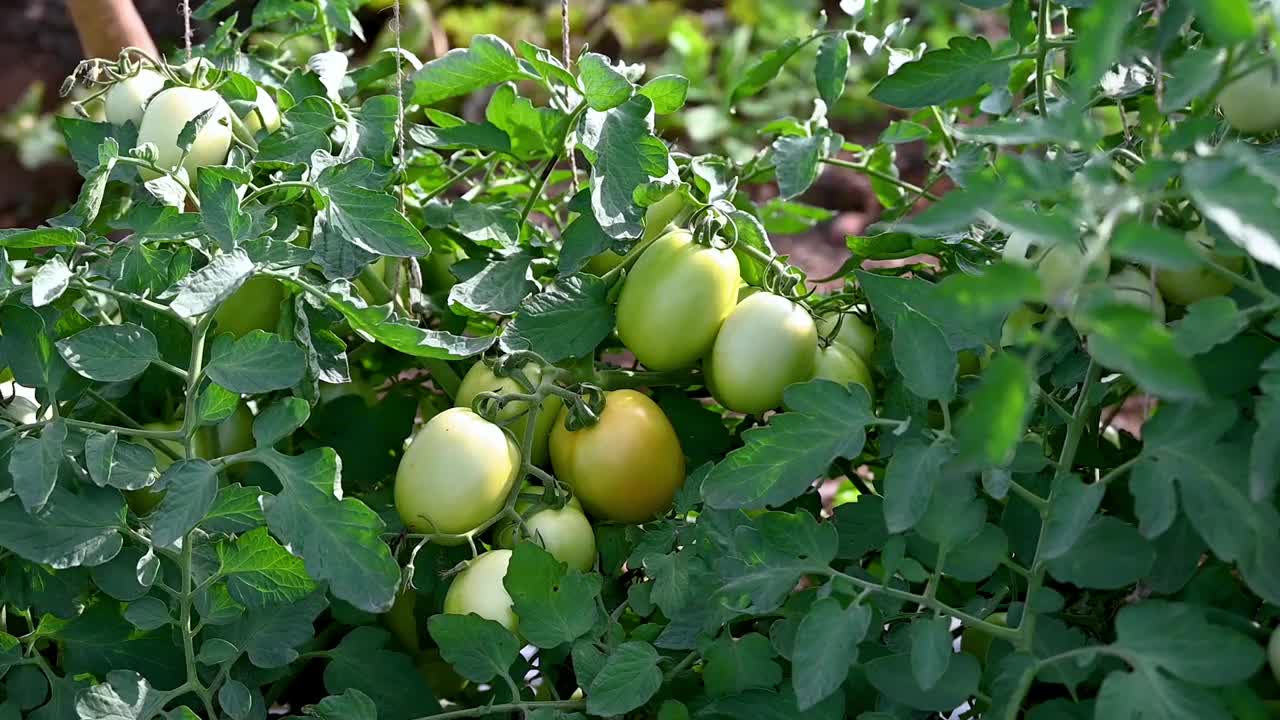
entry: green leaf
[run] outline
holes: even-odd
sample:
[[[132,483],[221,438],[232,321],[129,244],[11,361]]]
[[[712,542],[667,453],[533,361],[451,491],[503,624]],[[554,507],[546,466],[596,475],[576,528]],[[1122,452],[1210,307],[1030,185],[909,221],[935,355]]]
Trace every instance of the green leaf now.
[[[1149,571],[1155,559],[1155,552],[1135,528],[1112,516],[1099,516],[1094,518],[1084,531],[1065,553],[1047,563],[1050,574],[1059,581],[1073,584],[1083,588],[1116,589],[1131,585]]]
[[[703,499],[710,507],[724,509],[778,506],[803,493],[816,477],[823,475],[832,461],[838,457],[853,458],[861,451],[865,441],[865,426],[874,420],[868,393],[859,385],[842,386],[824,379],[788,387],[784,394],[786,412],[773,416],[767,426],[750,429],[743,436],[745,444],[716,465],[703,483]]]
[[[395,195],[379,190],[373,181],[374,165],[369,159],[359,158],[348,162],[326,166],[315,179],[316,191],[329,202],[316,216],[316,229],[322,242],[337,240],[349,243],[364,251],[392,257],[415,257],[428,255],[431,247],[419,230],[399,211]]]
[[[739,100],[756,94],[777,77],[785,63],[804,45],[805,41],[798,38],[789,38],[779,46],[769,51],[746,70],[733,88],[729,99],[730,105],[736,104]]]
[[[896,534],[911,529],[924,517],[932,498],[934,489],[943,479],[942,466],[952,458],[951,450],[945,445],[937,444],[927,445],[917,440],[909,440],[898,446],[886,469],[883,507],[885,525],[889,532]]]
[[[204,314],[214,309],[240,288],[253,272],[253,264],[242,248],[230,252],[217,254],[210,263],[199,270],[182,278],[176,286],[176,296],[169,306],[182,317],[192,317]]]
[[[827,129],[823,128],[808,136],[783,136],[774,141],[772,148],[781,197],[788,200],[804,193],[817,179],[822,160],[832,155],[840,146],[842,139]]]
[[[239,537],[233,541],[220,543],[216,546],[220,565],[219,573],[227,579],[229,591],[234,599],[251,609],[298,601],[315,591],[316,585],[306,573],[302,559],[294,556],[270,536],[266,528],[258,528]]]
[[[804,616],[797,630],[792,658],[793,667],[802,670],[792,673],[792,682],[799,711],[806,711],[830,696],[844,684],[850,668],[854,666],[858,657],[858,644],[865,638],[873,616],[869,607],[857,604],[845,608],[834,598],[828,597],[816,601]]]
[[[648,701],[661,686],[663,677],[658,665],[659,655],[650,644],[638,641],[628,641],[615,648],[608,656],[604,666],[594,678],[586,691],[588,713],[601,716],[622,715],[638,708]]]
[[[1073,50],[1073,71],[1070,78],[1070,86],[1073,90],[1073,96],[1078,103],[1087,100],[1101,78],[1120,58],[1125,49],[1126,34],[1140,4],[1137,0],[1114,0],[1107,3],[1096,3],[1079,15],[1074,24],[1081,40]]]
[[[265,519],[260,506],[260,499],[264,494],[262,490],[255,486],[243,486],[239,484],[232,484],[221,487],[213,505],[199,525],[209,532],[229,534],[246,532],[265,523]]]
[[[1102,682],[1096,702],[1096,717],[1124,717],[1143,720],[1230,720],[1232,716],[1213,693],[1205,689],[1156,672],[1113,672]]]
[[[125,619],[136,628],[143,631],[149,631],[158,629],[174,622],[167,604],[158,598],[147,596],[128,604],[124,613]]]
[[[340,694],[327,697],[315,704],[304,708],[309,715],[325,720],[378,720],[378,705],[367,695],[355,688],[351,688]]]
[[[1042,295],[1039,280],[1032,268],[1006,263],[997,263],[984,268],[982,274],[957,273],[949,276],[938,284],[938,294],[948,299],[958,308],[973,316],[984,318],[1002,316],[1019,308],[1026,302],[1038,300]]]
[[[611,65],[608,58],[597,53],[587,53],[578,60],[578,68],[583,90],[583,94],[588,106],[597,111],[605,111],[618,106],[630,98],[635,89],[631,82],[620,72]]]
[[[850,55],[849,41],[844,33],[837,33],[826,36],[820,45],[815,66],[815,80],[819,94],[828,107],[833,107],[842,95],[845,87]]]
[[[896,654],[878,658],[869,662],[865,666],[868,680],[876,689],[896,702],[918,710],[949,712],[958,706],[977,689],[981,671],[977,659],[970,655],[961,653],[953,656],[947,666],[946,672],[932,689],[926,690],[919,685],[911,670],[911,660],[909,654]]]
[[[425,64],[412,75],[413,90],[412,104],[429,106],[449,98],[467,94],[490,85],[519,79],[536,77],[523,69],[510,46],[502,39],[494,35],[477,35],[472,38],[470,48],[456,48]]]
[[[1152,265],[1162,269],[1185,271],[1199,268],[1203,261],[1188,241],[1186,235],[1162,226],[1131,220],[1125,220],[1118,224],[1113,234],[1109,249],[1119,257],[1139,263]]]
[[[258,151],[254,158],[255,164],[272,166],[279,165],[286,167],[311,163],[313,154],[319,151],[329,152],[332,148],[329,135],[337,123],[333,105],[323,97],[312,96],[304,99],[283,113],[282,128],[264,138],[258,147]]]
[[[923,315],[913,312],[907,312],[898,316],[895,323],[892,344],[894,361],[908,389],[921,398],[946,401],[954,396],[957,367],[957,358],[948,345],[947,339],[940,328]]]
[[[118,530],[122,523],[124,504],[119,492],[89,487],[76,494],[55,486],[43,511],[30,516],[15,497],[0,503],[0,544],[26,560],[47,565],[57,569],[101,564],[113,558],[120,550],[122,543]]]
[[[967,408],[957,421],[955,435],[962,456],[978,460],[987,465],[1002,466],[1012,460],[1016,448],[1024,433],[1026,421],[1032,406],[1032,381],[1030,369],[1022,359],[1010,353],[1000,353],[995,356],[983,372],[981,384],[971,397]]]
[[[310,416],[311,409],[309,404],[300,398],[293,397],[282,399],[261,411],[253,421],[253,435],[257,446],[271,447],[300,428],[306,423]]]
[[[393,603],[400,576],[399,569],[381,535],[385,523],[371,510],[356,498],[347,497],[340,500],[335,494],[339,487],[339,465],[336,454],[329,448],[318,448],[293,458],[274,451],[260,451],[260,458],[280,479],[283,489],[277,496],[264,498],[262,502],[268,523],[274,535],[305,560],[307,575],[319,582],[328,582],[334,595],[367,612],[385,613]]]
[[[234,392],[245,394],[257,394],[292,387],[303,377],[306,359],[302,349],[295,343],[284,340],[280,336],[260,330],[254,330],[229,344],[214,345],[213,357],[206,370],[208,377],[220,385]]]
[[[172,546],[184,537],[205,515],[212,506],[218,491],[217,473],[207,461],[200,459],[189,459],[175,462],[165,470],[157,485],[158,489],[172,488],[174,492],[166,492],[157,509],[151,518],[153,544],[160,547]]]
[[[273,606],[246,612],[232,623],[215,625],[205,630],[209,635],[226,641],[245,652],[254,666],[261,668],[283,668],[298,658],[298,648],[315,636],[314,622],[327,605],[323,593],[315,593],[296,603]],[[336,665],[354,660],[340,644],[326,671],[326,685],[333,691],[328,681],[328,672]]]
[[[973,96],[984,84],[999,85],[1008,74],[1008,63],[994,61],[991,47],[984,38],[958,37],[951,39],[947,48],[927,52],[920,59],[902,65],[896,72],[877,83],[870,93],[872,99],[899,108],[916,108],[943,104]]]
[[[136,600],[146,595],[154,582],[155,576],[154,572],[140,573],[140,562],[145,558],[143,551],[135,547],[125,547],[111,561],[91,568],[93,583],[114,599],[126,602]],[[149,567],[154,570],[159,566],[152,564],[142,564],[142,567]]]
[[[942,331],[950,348],[956,351],[988,345],[998,345],[1001,317],[975,315],[968,307],[960,307],[953,301],[951,293],[943,292],[941,287],[918,278],[911,279],[883,276],[858,270],[854,275],[867,295],[873,310],[883,324],[895,329],[900,317],[907,315],[921,315]]]
[[[209,236],[215,240],[224,252],[230,252],[252,237],[253,219],[241,207],[237,184],[214,168],[196,174],[197,194],[200,199],[200,214],[202,225]]]
[[[64,260],[59,256],[54,256],[40,266],[31,280],[32,307],[39,307],[51,304],[61,296],[69,286],[72,277],[72,273]]]
[[[689,80],[683,76],[672,74],[665,74],[654,77],[638,90],[638,93],[647,97],[651,100],[655,113],[662,115],[671,114],[681,109],[685,104],[689,86]]]
[[[444,149],[473,149],[487,152],[510,153],[512,148],[511,140],[507,133],[490,122],[482,123],[466,123],[452,127],[432,127],[413,125],[409,127],[409,137],[416,143],[425,147]]]
[[[428,330],[392,318],[390,305],[367,307],[355,304],[350,297],[329,294],[329,304],[341,312],[352,328],[397,351],[411,356],[450,360],[457,360],[476,355],[488,349],[495,341],[495,336],[467,337],[440,330]]]
[[[463,615],[441,613],[431,616],[428,621],[428,631],[440,649],[441,656],[462,676],[475,682],[488,682],[497,677],[504,676],[518,655],[520,646],[515,636],[500,624],[475,614]]]
[[[1199,47],[1189,49],[1181,56],[1172,61],[1169,66],[1172,77],[1166,82],[1164,96],[1162,100],[1165,112],[1175,112],[1185,107],[1195,99],[1207,93],[1220,76],[1226,55],[1222,47]]]
[[[1087,303],[1079,322],[1080,328],[1087,333],[1088,352],[1103,365],[1130,375],[1144,390],[1167,399],[1197,399],[1206,396],[1203,382],[1188,358],[1178,352],[1171,334],[1154,320],[1149,310],[1126,304],[1103,302]]]
[[[35,229],[13,229],[0,231],[0,247],[19,249],[54,247],[72,247],[84,243],[86,235],[80,230],[75,228],[57,227],[44,227]]]
[[[139,720],[149,719],[162,710],[168,699],[168,695],[151,687],[146,678],[130,670],[113,670],[107,674],[105,683],[95,685],[79,693],[75,701],[75,715],[82,720],[128,719]]]
[[[170,689],[179,685],[185,678],[183,667],[183,654],[179,646],[175,645],[167,629],[142,633],[123,617],[118,603],[100,601],[93,604],[58,633],[63,647],[62,668],[69,677],[88,672],[97,677],[106,677],[113,671],[132,670],[144,677],[157,688]]]
[[[614,329],[614,310],[607,300],[608,287],[600,278],[582,273],[558,279],[546,290],[528,297],[519,306],[516,317],[507,327],[501,338],[501,346],[505,351],[532,350],[551,362],[558,362],[567,358],[589,356],[601,341]]]
[[[459,199],[452,204],[451,211],[452,221],[460,233],[477,244],[499,250],[513,251],[520,248],[521,215],[514,205],[507,203],[481,204]]]
[[[1181,171],[1184,188],[1204,217],[1213,222],[1231,241],[1244,248],[1254,259],[1273,267],[1280,267],[1280,209],[1278,203],[1280,180],[1265,166],[1252,149],[1238,145],[1228,145],[1217,150],[1218,154],[1190,159]]]
[[[42,428],[39,437],[30,436],[19,439],[15,445],[9,458],[8,470],[13,479],[13,490],[29,513],[36,513],[44,508],[56,486],[68,436],[68,430],[65,422],[58,420]]]
[[[870,551],[880,549],[888,539],[889,535],[886,525],[882,498],[874,495],[860,495],[856,502],[843,504],[835,508],[833,524],[838,531],[838,547],[836,557],[847,560],[860,558]]]
[[[535,286],[529,278],[529,270],[532,257],[523,251],[503,259],[486,264],[479,272],[454,286],[449,293],[450,304],[456,304],[479,313],[506,315],[513,314]]]
[[[512,599],[514,611],[519,618],[521,635],[532,644],[544,648],[553,648],[572,641],[588,632],[596,623],[596,599],[601,589],[600,576],[567,569],[548,552],[532,542],[522,542],[515,547],[504,580],[504,586]]]
[[[593,212],[601,228],[613,238],[634,238],[642,235],[644,210],[635,201],[635,191],[652,179],[668,176],[671,162],[666,144],[653,135],[653,105],[645,95],[636,95],[620,105],[607,111],[587,110],[579,128],[580,146],[585,150],[592,164],[590,185]]]
[[[1204,617],[1203,609],[1197,606],[1156,600],[1150,600],[1121,609],[1115,620],[1116,641],[1114,645],[1131,653],[1144,664],[1158,666],[1178,677],[1200,685],[1218,687],[1246,681],[1260,668],[1264,660],[1263,650],[1250,638],[1229,627],[1210,624]]]
[[[1098,509],[1105,493],[1105,486],[1098,483],[1083,484],[1075,475],[1060,475],[1056,479],[1042,533],[1038,556],[1046,560],[1051,560],[1065,555],[1082,536]]]
[[[923,690],[932,690],[945,674],[953,654],[952,639],[950,629],[950,618],[946,617],[928,619],[920,619],[911,623],[909,631],[911,641],[910,656],[912,677]]]
[[[76,372],[90,379],[102,382],[118,382],[132,379],[145,371],[152,361],[160,359],[155,336],[144,327],[129,322],[119,325],[105,325],[91,327],[56,343],[58,349],[63,358]]]
[[[1200,355],[1219,345],[1227,342],[1249,327],[1248,316],[1241,312],[1234,301],[1228,297],[1212,297],[1195,302],[1187,308],[1187,313],[1176,325],[1174,333],[1174,346],[1186,356]]]
[[[708,694],[714,697],[731,695],[755,688],[772,689],[783,680],[782,668],[774,659],[775,654],[768,639],[763,635],[752,632],[737,638],[726,635],[717,640],[703,655],[703,666],[702,679]]]
[[[1226,46],[1251,40],[1256,33],[1253,10],[1248,0],[1193,0],[1198,21],[1205,26],[1206,34],[1214,40],[1217,45]]]

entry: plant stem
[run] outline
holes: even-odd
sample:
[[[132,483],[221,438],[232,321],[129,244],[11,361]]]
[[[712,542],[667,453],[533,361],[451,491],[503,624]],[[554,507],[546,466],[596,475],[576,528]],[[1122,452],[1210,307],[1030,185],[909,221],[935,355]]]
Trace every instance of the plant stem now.
[[[524,207],[520,217],[520,226],[523,226],[541,194],[550,175],[564,150],[569,135],[572,131],[578,120],[588,107],[584,101],[570,114],[555,150],[546,163]]]
[[[933,201],[940,200],[939,196],[909,182],[870,167],[864,163],[857,163],[836,158],[823,158],[822,163],[854,170],[861,173],[890,183],[904,190]]]
[[[687,370],[663,372],[647,371],[637,371],[622,369],[610,369],[596,372],[594,378],[595,384],[606,390],[610,390],[660,386],[686,386],[704,383],[703,374],[694,370]]]
[[[247,204],[251,201],[267,193],[277,190],[289,188],[314,189],[316,185],[307,181],[282,181],[264,186],[250,193],[241,201],[242,205]]]
[[[941,602],[934,598],[890,587],[855,577],[825,566],[820,568],[814,568],[811,572],[839,579],[853,584],[861,591],[869,591],[899,600],[917,604],[927,608],[961,620],[965,625],[978,628],[993,637],[1016,642],[1019,636],[1018,630],[991,623]]]
[[[1037,110],[1042,117],[1047,115],[1046,85],[1047,81],[1046,64],[1047,56],[1051,48],[1048,43],[1048,37],[1050,21],[1049,0],[1040,0],[1037,18],[1037,44],[1035,60],[1036,64],[1036,94]]]
[[[113,289],[92,284],[84,280],[77,279],[72,281],[72,286],[82,291],[97,293],[121,300],[127,301],[174,318],[189,328],[194,326],[194,321],[190,318],[180,315],[168,306]]]
[[[425,194],[421,199],[424,202],[431,200],[443,193],[455,183],[479,168],[488,166],[495,157],[494,154],[482,156],[469,165],[458,171],[453,175],[435,188]]]
[[[415,720],[452,720],[458,718],[480,718],[512,712],[528,713],[541,709],[559,710],[571,712],[584,709],[586,704],[585,700],[559,700],[555,701],[541,701],[519,702],[496,704],[450,711],[414,719]]]

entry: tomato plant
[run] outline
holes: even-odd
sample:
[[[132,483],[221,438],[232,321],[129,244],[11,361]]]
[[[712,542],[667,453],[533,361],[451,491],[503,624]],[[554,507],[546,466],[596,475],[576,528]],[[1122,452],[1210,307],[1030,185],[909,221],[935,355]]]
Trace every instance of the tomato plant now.
[[[1280,701],[1280,181],[1273,162],[1276,123],[1266,120],[1274,69],[1275,16],[1242,0],[911,4],[910,24],[893,3],[730,3],[725,27],[698,27],[674,3],[613,3],[588,49],[579,35],[595,21],[575,2],[566,50],[539,48],[542,20],[521,6],[440,15],[447,42],[472,23],[537,19],[516,41],[463,31],[457,48],[424,59],[373,26],[387,8],[434,40],[432,5],[359,0],[208,1],[193,10],[209,34],[180,66],[138,48],[84,62],[64,88],[84,114],[54,123],[83,181],[78,199],[39,227],[0,231],[0,718],[1263,718]],[[855,224],[825,189],[858,174],[868,202]],[[814,234],[856,227],[821,274],[809,265]],[[639,64],[631,52],[663,43],[658,63]]]

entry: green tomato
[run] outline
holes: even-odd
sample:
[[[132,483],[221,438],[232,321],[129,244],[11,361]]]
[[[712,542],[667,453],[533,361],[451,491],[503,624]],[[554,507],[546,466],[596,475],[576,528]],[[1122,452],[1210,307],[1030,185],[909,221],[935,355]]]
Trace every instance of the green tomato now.
[[[255,276],[250,278],[237,290],[221,304],[214,314],[218,333],[229,332],[238,338],[254,330],[259,329],[274,333],[281,317],[281,303],[284,297],[284,287],[275,279],[264,276]]]
[[[822,337],[827,337],[853,351],[865,362],[870,362],[874,350],[875,340],[875,330],[854,313],[844,313],[842,317],[840,313],[826,313],[819,317],[817,321],[818,332]],[[832,337],[837,321],[841,324],[838,333]]]
[[[1073,299],[1075,288],[1089,279],[1104,272],[1110,263],[1110,255],[1104,250],[1084,275],[1080,277],[1081,268],[1086,258],[1086,250],[1081,244],[1073,242],[1060,243],[1045,250],[1035,245],[1028,236],[1015,233],[1008,238],[1002,254],[1006,262],[1027,266],[1034,266],[1041,283],[1043,297],[1048,303],[1058,305],[1069,304]]]
[[[263,128],[269,134],[278,130],[281,124],[281,114],[275,100],[269,93],[259,86],[256,90],[255,107],[250,110],[240,117],[242,123],[250,138],[255,137]]]
[[[479,393],[488,391],[501,394],[522,393],[526,392],[514,378],[498,378],[490,367],[482,361],[477,361],[464,376],[455,398],[455,406],[470,408],[473,401]],[[546,461],[548,438],[563,403],[559,396],[551,395],[543,400],[536,422],[531,450],[531,459],[534,465],[541,465]],[[512,402],[498,412],[498,420],[505,421],[522,415],[509,426],[517,444],[522,443],[527,425],[526,402]],[[536,385],[541,381],[541,368],[535,363],[529,363],[522,369],[527,378]]]
[[[415,655],[420,651],[421,643],[418,633],[418,628],[415,613],[417,593],[411,586],[397,595],[392,607],[383,617],[384,624],[404,649]]]
[[[864,387],[869,393],[873,393],[874,387],[870,370],[858,354],[852,350],[839,344],[833,344],[827,347],[817,347],[815,357],[815,378],[827,379],[844,385],[855,383]]]
[[[540,499],[545,490],[543,486],[531,484],[526,480],[523,484],[513,509],[523,518],[527,518],[547,507]],[[513,548],[518,538],[515,529],[515,523],[509,519],[503,519],[494,525],[494,540],[499,547]],[[584,513],[580,500],[576,496],[570,495],[565,505]]]
[[[137,126],[141,122],[147,101],[163,89],[166,81],[164,76],[153,70],[142,68],[136,74],[115,83],[107,91],[104,97],[105,118],[110,124],[119,125],[131,123]]]
[[[667,371],[691,367],[711,349],[721,325],[732,310],[737,300],[739,277],[739,262],[731,250],[721,250],[695,243],[692,234],[684,230],[675,230],[657,239],[643,252],[626,279],[617,305],[617,332],[619,337],[644,365],[652,370]]]
[[[198,168],[205,166],[222,164],[226,159],[232,139],[230,109],[216,92],[188,87],[172,87],[157,93],[146,106],[138,132],[137,146],[152,142],[157,148],[156,166],[174,170],[180,165],[186,169],[190,183],[194,186]],[[179,134],[188,123],[212,108],[212,114],[200,129],[188,153],[184,158],[177,144]],[[139,170],[145,179],[154,179],[159,175],[144,168]]]
[[[621,264],[625,256],[614,252],[611,250],[607,250],[594,256],[589,259],[584,267],[585,272],[598,276],[603,276],[608,272]]]
[[[596,543],[593,529],[580,507],[576,507],[571,502],[558,509],[543,508],[534,510],[529,514],[521,513],[529,538],[571,569],[587,572],[594,567],[596,555]],[[514,524],[496,536],[501,547],[514,548],[517,533]]]
[[[1268,64],[1231,83],[1220,92],[1217,99],[1224,116],[1230,125],[1242,133],[1260,133],[1280,128],[1280,80],[1274,67]]]
[[[1013,311],[1006,319],[1002,327],[1001,340],[1001,347],[1008,347],[1021,344],[1029,341],[1034,337],[1035,327],[1046,316],[1028,307],[1024,306]]]
[[[424,260],[420,261],[423,279],[423,290],[428,293],[446,292],[456,285],[458,280],[451,271],[452,266],[464,257],[452,247],[439,247],[433,244],[432,252]]]
[[[512,553],[509,549],[498,549],[486,552],[472,560],[464,570],[457,574],[446,594],[443,606],[444,613],[464,615],[473,614],[499,623],[512,632],[517,632],[518,619],[513,609],[513,603],[503,583]]]
[[[565,425],[569,410],[563,409],[552,431],[549,446],[552,463],[558,478],[570,485],[583,506],[593,517],[625,523],[640,523],[666,513],[685,479],[685,459],[674,429],[660,408],[648,396],[633,390],[616,390],[605,394],[605,404],[595,425],[570,432]]]
[[[503,430],[467,408],[451,408],[431,418],[416,435],[401,460],[396,474],[394,491],[395,505],[404,524],[413,532],[426,533],[462,534],[470,531],[501,511],[521,471],[519,449]],[[462,540],[455,539],[445,544],[456,544]]]
[[[1159,291],[1154,287],[1150,278],[1147,274],[1134,268],[1125,268],[1108,278],[1107,282],[1113,301],[1151,311],[1153,315],[1159,322],[1163,323],[1166,315],[1165,305]]]
[[[1277,627],[1271,634],[1267,647],[1267,653],[1270,669],[1277,682],[1280,682],[1280,627]]]
[[[967,626],[963,629],[961,641],[961,650],[977,658],[980,663],[985,665],[994,638],[979,628]],[[986,622],[1002,627],[1008,627],[1008,618],[1006,612],[997,612],[987,617]]]
[[[737,306],[725,321],[716,339],[710,356],[704,364],[708,386],[716,400],[727,409],[746,414],[762,413],[781,406],[784,389],[793,383],[804,382],[814,377],[817,331],[813,319],[803,307],[783,297],[767,292],[760,292],[752,295]]]
[[[256,446],[252,431],[254,416],[245,403],[240,402],[230,416],[214,427],[215,452],[214,457],[221,457],[251,450]]]
[[[1180,271],[1160,270],[1156,276],[1156,285],[1162,295],[1171,302],[1186,306],[1207,298],[1225,295],[1233,289],[1233,283],[1209,268],[1206,263],[1193,269]],[[1238,273],[1244,270],[1244,258],[1239,256],[1222,256],[1214,253],[1215,242],[1202,225],[1186,234],[1189,244],[1197,254],[1206,259],[1211,259]]]

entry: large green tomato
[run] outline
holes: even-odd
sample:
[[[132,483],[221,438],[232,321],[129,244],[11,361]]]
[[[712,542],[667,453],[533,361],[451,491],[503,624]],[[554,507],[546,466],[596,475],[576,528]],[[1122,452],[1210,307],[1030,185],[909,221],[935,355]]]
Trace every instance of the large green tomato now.
[[[1277,681],[1280,682],[1280,627],[1277,627],[1272,633],[1267,646],[1267,654],[1271,671]]]
[[[284,289],[278,281],[266,276],[255,276],[250,278],[218,307],[214,314],[219,334],[228,332],[239,338],[257,328],[275,333],[281,314],[281,302],[284,297]]]
[[[451,408],[433,417],[416,435],[402,458],[397,471],[394,490],[395,505],[405,525],[413,532],[425,533],[462,534],[474,529],[501,510],[520,473],[521,463],[518,448],[502,429],[467,408]]]
[[[793,383],[804,382],[814,377],[817,331],[813,319],[803,307],[783,297],[767,292],[760,292],[750,296],[737,306],[725,321],[716,339],[710,356],[704,364],[708,386],[717,401],[729,410],[749,414],[762,413],[780,406],[785,388]]]
[[[185,169],[193,186],[198,168],[209,165],[220,165],[226,160],[232,137],[230,109],[216,92],[187,87],[172,87],[157,93],[146,106],[138,132],[137,146],[152,142],[157,148],[157,167],[176,170],[180,162]],[[190,150],[184,158],[177,144],[178,138],[186,124],[211,109],[212,114],[198,132]],[[144,179],[154,179],[159,175],[147,169],[140,169]]]
[[[650,205],[646,211],[643,233],[639,241],[640,245],[645,245],[674,228],[671,224],[679,217],[685,208],[685,200],[679,191],[670,193],[657,202]],[[620,264],[625,257],[609,249],[590,258],[583,269],[586,273],[602,276]]]
[[[1259,133],[1280,128],[1280,79],[1277,75],[1275,66],[1264,66],[1226,86],[1220,93],[1217,98],[1225,118],[1235,129],[1243,133]]]
[[[839,331],[831,340],[852,350],[865,362],[870,362],[875,344],[875,330],[854,313],[844,313],[842,320],[839,313],[828,313],[819,317],[817,321],[817,327],[820,334],[825,337],[830,337],[838,321],[840,322]]]
[[[528,514],[522,513],[524,524],[530,538],[545,549],[559,561],[567,564],[569,568],[585,572],[591,570],[594,565],[596,556],[596,544],[593,529],[582,510],[571,502],[559,509],[542,508],[533,510]],[[501,547],[514,548],[516,531],[513,524],[508,531],[497,536]]]
[[[738,297],[739,263],[732,250],[721,250],[695,243],[692,234],[684,230],[674,230],[654,241],[639,257],[625,281],[617,306],[617,334],[623,342],[645,366],[652,370],[665,371],[691,367],[711,348],[722,323],[733,309]]]
[[[272,96],[261,87],[256,87],[255,107],[240,118],[245,129],[251,138],[257,135],[259,131],[265,129],[268,134],[276,131],[281,126],[281,115],[277,104]]]
[[[563,409],[550,437],[550,456],[557,476],[572,487],[575,495],[592,517],[626,523],[640,523],[665,513],[685,479],[685,460],[675,430],[660,408],[648,396],[633,390],[617,390],[606,394],[604,407],[596,424],[574,431],[566,429],[567,409]]]
[[[105,119],[116,126],[132,123],[136,126],[140,123],[148,100],[163,89],[165,82],[164,76],[150,69],[142,68],[136,74],[115,83],[109,88],[104,97]]]
[[[512,553],[508,548],[487,551],[471,561],[465,569],[456,575],[445,597],[443,607],[444,613],[464,615],[474,613],[482,617],[499,623],[512,632],[517,631],[518,619],[513,609],[513,603],[503,583]]]
[[[1162,323],[1166,315],[1165,305],[1159,292],[1152,284],[1150,277],[1145,273],[1134,268],[1124,268],[1107,279],[1107,283],[1114,301],[1151,311],[1155,318]]]
[[[1216,273],[1203,263],[1194,269],[1181,271],[1159,270],[1156,276],[1156,285],[1162,295],[1171,302],[1186,306],[1203,299],[1225,295],[1232,290],[1233,284],[1230,280]],[[1238,273],[1244,269],[1244,258],[1239,256],[1221,256],[1213,252],[1215,241],[1201,226],[1187,233],[1186,236],[1192,249],[1203,258],[1213,260]]]
[[[870,395],[874,388],[871,374],[867,366],[856,352],[838,343],[834,343],[826,347],[817,347],[815,357],[815,378],[826,379],[845,385],[855,383],[864,387]]]
[[[502,394],[525,393],[525,389],[513,378],[498,378],[484,361],[477,361],[464,376],[455,398],[455,406],[470,408],[473,401],[479,393],[488,391]],[[560,397],[552,395],[544,399],[535,425],[531,456],[532,463],[539,466],[546,461],[549,434],[563,403]],[[498,420],[505,421],[525,413],[527,402],[514,402],[507,405],[498,412]],[[527,425],[527,415],[523,415],[509,426],[517,444],[522,443]],[[524,366],[523,371],[528,379],[536,385],[541,381],[541,369],[535,362]]]
[[[415,614],[417,593],[413,588],[408,588],[403,592],[398,594],[391,608],[383,617],[384,623],[403,648],[415,655],[420,651],[421,646]]]

